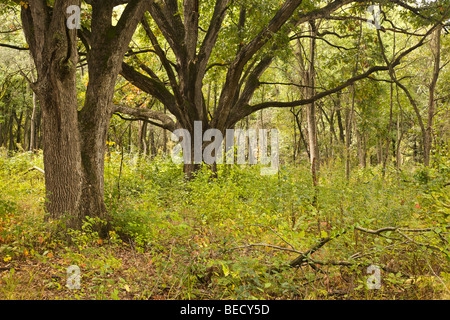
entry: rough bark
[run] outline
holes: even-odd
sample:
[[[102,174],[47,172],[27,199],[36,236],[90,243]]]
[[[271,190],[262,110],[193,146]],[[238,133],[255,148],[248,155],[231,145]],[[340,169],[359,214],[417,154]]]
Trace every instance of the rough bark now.
[[[39,99],[42,110],[42,122],[46,196],[46,208],[52,218],[60,218],[67,215],[66,225],[70,227],[75,226],[80,217],[79,207],[82,189],[82,180],[80,146],[80,137],[78,129],[77,112],[76,71],[76,65],[78,58],[76,46],[76,31],[66,29],[65,8],[77,1],[57,1],[53,9],[54,13],[50,15],[50,9],[42,2],[37,1],[33,5],[26,8],[22,6],[22,18],[24,34],[29,45],[37,71],[38,79],[33,85],[33,89]]]
[[[147,1],[139,0],[133,0],[128,3],[116,26],[111,25],[114,4],[97,1],[92,3],[92,19],[87,61],[89,68],[89,81],[85,97],[85,103],[79,115],[79,123],[80,133],[82,137],[81,152],[84,185],[81,203],[81,209],[84,215],[94,215],[107,220],[107,215],[104,200],[104,162],[107,132],[112,114],[112,102],[115,84],[121,69],[123,59],[135,30],[147,7]]]

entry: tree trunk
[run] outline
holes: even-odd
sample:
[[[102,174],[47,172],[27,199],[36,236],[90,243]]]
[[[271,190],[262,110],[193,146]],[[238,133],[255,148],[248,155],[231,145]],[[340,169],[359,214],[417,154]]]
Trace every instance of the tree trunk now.
[[[423,141],[424,161],[424,166],[429,166],[430,162],[432,142],[432,129],[436,106],[436,102],[434,97],[437,83],[440,71],[441,42],[441,37],[442,27],[438,27],[435,31],[433,35],[432,44],[432,51],[434,59],[434,68],[430,85],[429,90],[428,115],[428,119],[424,137]]]
[[[163,152],[165,156],[167,153],[167,145],[168,141],[167,132],[164,128],[162,131],[163,139]],[[168,113],[167,112],[167,109],[165,105],[164,107],[164,114]]]
[[[390,111],[388,127],[387,129],[386,146],[385,152],[383,160],[383,176],[385,175],[387,164],[389,157],[390,152],[389,152],[391,140],[392,140],[391,136],[391,132],[393,120],[393,84],[391,81],[390,90]]]
[[[312,174],[313,184],[315,187],[317,184],[317,175],[319,167],[319,152],[317,140],[317,134],[316,111],[315,103],[313,101],[311,104],[307,105],[306,110],[307,116],[308,134],[308,138],[310,154],[311,174]],[[315,38],[317,33],[316,26],[313,20],[310,24],[310,36],[311,34],[309,57],[309,63],[308,70],[305,76],[305,85],[307,86],[306,93],[306,97],[313,97],[315,93],[315,60],[316,42]]]
[[[359,161],[359,167],[361,168],[365,168],[366,166],[366,159],[365,140],[363,133],[362,135],[359,129],[356,129],[357,148],[357,152]]]
[[[397,169],[400,169],[402,164],[401,145],[401,141],[403,137],[403,132],[401,126],[402,120],[401,113],[401,109],[399,113],[397,116],[397,131],[396,150],[396,163]]]
[[[345,144],[345,138],[344,127],[342,119],[341,110],[341,97],[342,93],[339,92],[337,95],[336,106],[336,113],[338,122],[339,132],[339,137],[342,144]]]
[[[139,152],[144,155],[148,154],[147,153],[148,146],[146,140],[147,142],[147,131],[148,123],[145,121],[139,121],[139,126],[138,124],[139,130],[138,138],[139,144]]]
[[[149,138],[150,144],[150,154],[151,158],[152,158],[156,157],[157,153],[157,149],[155,137],[155,128],[151,127],[153,128],[150,128],[150,134],[149,132],[150,140]],[[165,132],[164,133],[165,135]]]
[[[104,160],[106,149],[106,140],[110,119],[112,115],[110,108],[114,92],[115,78],[112,73],[115,71],[110,69],[111,73],[107,73],[101,68],[106,66],[101,64],[101,57],[96,56],[90,64],[89,83],[85,97],[85,103],[83,108],[80,113],[80,133],[82,138],[81,145],[81,154],[84,183],[83,190],[83,195],[81,201],[81,209],[84,215],[89,216],[97,216],[104,220],[108,219],[104,199]],[[95,58],[99,58],[100,62]]]
[[[123,58],[135,29],[147,6],[145,1],[138,0],[130,1],[116,26],[111,25],[114,3],[92,2],[92,13],[91,32],[87,35],[80,32],[83,37],[91,37],[86,43],[93,45],[88,49],[89,83],[85,97],[85,104],[82,110],[78,113],[76,77],[76,66],[78,61],[77,44],[77,30],[68,29],[66,23],[66,9],[71,5],[81,5],[79,0],[56,0],[51,9],[45,1],[36,1],[30,6],[22,6],[22,24],[25,36],[37,70],[38,80],[32,86],[40,102],[42,113],[43,146],[47,202],[46,206],[51,218],[59,219],[69,214],[66,226],[77,229],[81,228],[85,216],[106,218],[106,209],[103,198],[104,184],[104,158],[106,146],[106,136],[112,111],[111,106],[115,83],[120,69]]]
[[[82,217],[79,210],[80,199],[82,190],[81,185],[82,180],[78,125],[77,118],[77,98],[75,88],[74,72],[65,79],[58,79],[58,75],[49,75],[49,79],[56,78],[54,82],[45,83],[44,89],[38,94],[42,109],[43,141],[46,194],[46,207],[51,219],[58,219],[66,214],[70,216],[66,223],[67,227],[78,228]],[[50,73],[58,73],[58,70],[51,70]],[[62,108],[66,111],[61,112]]]
[[[351,108],[347,107],[346,106],[345,119],[346,126],[345,129],[345,171],[347,180],[351,179],[350,178],[351,162],[351,153],[352,131],[352,121],[354,110],[355,89],[354,85],[353,88],[352,101]]]
[[[14,131],[13,133],[14,127],[14,119],[15,113],[14,109],[10,111],[9,124],[9,146],[8,150],[12,152],[16,150],[16,148],[14,140]]]
[[[16,147],[21,144],[21,132],[23,115],[23,111],[21,112],[19,117],[16,116],[17,129],[16,136]],[[24,135],[25,137],[25,132]]]

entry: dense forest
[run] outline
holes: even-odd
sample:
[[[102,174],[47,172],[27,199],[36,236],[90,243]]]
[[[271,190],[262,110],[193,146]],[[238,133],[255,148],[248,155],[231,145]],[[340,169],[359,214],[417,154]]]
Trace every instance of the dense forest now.
[[[57,299],[239,300],[368,299],[450,299],[450,1],[278,0],[27,0],[1,0],[0,15],[0,299],[48,300]]]

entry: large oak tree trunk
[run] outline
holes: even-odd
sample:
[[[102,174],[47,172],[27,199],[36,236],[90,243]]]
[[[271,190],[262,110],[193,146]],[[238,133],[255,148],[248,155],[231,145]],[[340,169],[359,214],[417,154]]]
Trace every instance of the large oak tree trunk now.
[[[80,219],[79,207],[82,188],[81,162],[77,116],[77,106],[76,93],[73,89],[74,75],[67,76],[55,70],[48,70],[52,74],[48,76],[51,80],[43,85],[43,89],[38,93],[42,108],[43,146],[43,155],[45,171],[46,201],[46,209],[50,214],[50,218],[57,219],[66,214],[71,216],[67,222],[67,226],[76,228]]]
[[[82,178],[80,148],[80,138],[78,129],[77,108],[76,73],[76,66],[78,59],[76,43],[76,30],[67,30],[66,25],[65,8],[78,1],[57,1],[53,9],[55,13],[50,15],[49,9],[44,2],[36,1],[31,7],[22,7],[22,20],[24,33],[37,69],[37,81],[32,84],[33,89],[39,99],[42,112],[43,154],[45,170],[46,200],[46,208],[51,218],[55,219],[67,216],[66,225],[70,227],[78,227],[80,219],[80,212],[79,207],[82,191]]]
[[[83,109],[78,113],[76,78],[76,66],[78,61],[77,44],[77,31],[67,28],[67,8],[71,5],[80,5],[80,1],[59,0],[54,2],[52,9],[43,1],[36,1],[30,6],[22,6],[22,19],[23,29],[37,69],[38,80],[32,84],[40,102],[42,110],[43,130],[44,141],[43,145],[47,202],[47,209],[51,218],[59,219],[67,213],[70,217],[65,226],[78,229],[82,226],[84,216],[97,217],[107,220],[106,207],[104,201],[104,159],[106,148],[106,138],[112,111],[112,102],[115,84],[125,52],[138,23],[146,10],[148,2],[143,0],[133,0],[129,2],[116,26],[111,25],[114,3],[96,1],[92,3],[92,13],[91,34],[81,33],[88,51],[89,81]]]
[[[93,85],[88,88],[85,105],[80,115],[80,131],[82,140],[81,147],[81,154],[84,183],[81,204],[81,209],[84,215],[90,216],[95,215],[106,221],[107,217],[106,208],[104,201],[104,160],[106,149],[106,140],[111,114],[108,107],[112,99],[112,94],[107,86],[103,86],[98,82],[93,82]]]

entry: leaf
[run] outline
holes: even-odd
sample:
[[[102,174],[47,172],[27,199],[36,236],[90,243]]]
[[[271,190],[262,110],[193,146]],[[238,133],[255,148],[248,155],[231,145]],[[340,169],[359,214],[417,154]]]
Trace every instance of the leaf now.
[[[228,266],[227,266],[223,264],[222,263],[222,267],[224,274],[224,276],[228,276],[230,274],[230,270],[229,270]]]

